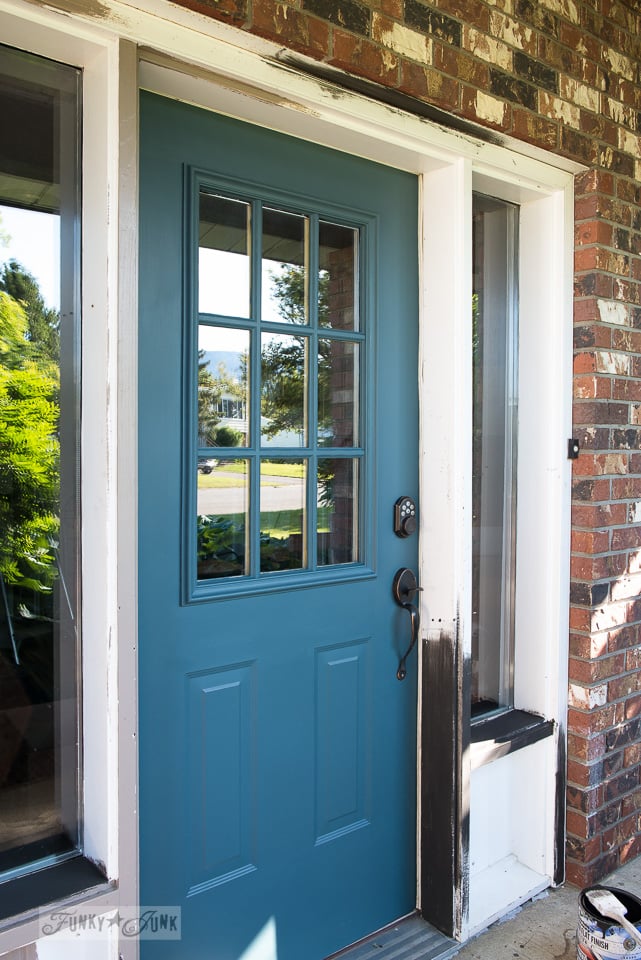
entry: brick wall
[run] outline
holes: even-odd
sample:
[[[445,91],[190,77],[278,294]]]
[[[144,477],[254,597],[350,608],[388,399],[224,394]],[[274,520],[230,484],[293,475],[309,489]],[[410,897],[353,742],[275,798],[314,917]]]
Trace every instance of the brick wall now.
[[[588,170],[576,179],[576,324],[575,421],[583,450],[574,468],[568,790],[568,879],[586,884],[641,850],[641,631],[641,266],[640,147],[641,109],[640,62],[641,8],[635,0],[397,0],[177,0],[182,5],[238,26],[300,53],[400,91],[452,113],[585,164]]]

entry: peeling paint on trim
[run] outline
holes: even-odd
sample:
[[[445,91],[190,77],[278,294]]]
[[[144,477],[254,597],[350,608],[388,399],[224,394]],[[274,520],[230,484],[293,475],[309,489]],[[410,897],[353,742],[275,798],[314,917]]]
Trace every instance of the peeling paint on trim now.
[[[500,135],[395,89],[340,71],[335,68],[292,54],[289,50],[284,48],[277,56],[275,63],[312,77],[327,84],[327,90],[337,99],[344,95],[356,93],[386,106],[397,113],[409,114],[432,122],[445,129],[459,133],[478,141],[482,141],[504,147],[508,141]]]
[[[101,20],[109,21],[114,19],[113,12],[108,5],[98,0],[26,0],[33,5],[59,13],[74,14]]]
[[[220,88],[243,95],[270,105],[298,111],[312,117],[320,118],[319,112],[294,100],[271,93],[264,89],[204,68],[200,66],[192,65],[182,60],[165,55],[147,47],[139,47],[139,60],[159,66],[198,80],[207,80],[213,82]]]

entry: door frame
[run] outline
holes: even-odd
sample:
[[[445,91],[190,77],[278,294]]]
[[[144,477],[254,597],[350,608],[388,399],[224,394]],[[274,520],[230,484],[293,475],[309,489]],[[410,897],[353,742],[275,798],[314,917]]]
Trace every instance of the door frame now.
[[[473,188],[527,205],[528,311],[548,311],[536,361],[549,372],[548,408],[556,411],[553,434],[545,438],[529,412],[533,433],[544,441],[546,466],[555,476],[544,496],[546,545],[557,560],[545,578],[552,591],[545,601],[544,621],[553,639],[545,647],[546,692],[532,697],[532,710],[543,699],[558,728],[555,743],[562,747],[567,694],[567,612],[569,549],[569,475],[563,447],[570,430],[571,376],[572,176],[578,165],[406,99],[392,104],[374,83],[350,89],[347,75],[313,63],[238,29],[159,0],[107,0],[79,15],[76,0],[56,0],[56,10],[21,0],[0,0],[4,42],[85,67],[92,91],[85,125],[84,178],[96,188],[85,190],[85,241],[93,246],[83,265],[85,374],[101,385],[98,411],[93,390],[83,396],[83,443],[89,467],[88,450],[97,451],[85,504],[98,504],[106,520],[96,532],[83,523],[83,577],[109,585],[109,610],[98,624],[94,610],[84,609],[85,631],[97,651],[110,638],[91,685],[85,681],[85,722],[92,732],[90,757],[108,756],[114,784],[105,790],[101,764],[90,762],[85,774],[85,808],[104,828],[98,851],[120,891],[104,903],[137,903],[137,846],[137,613],[136,462],[137,330],[137,95],[139,86],[416,173],[421,179],[419,250],[421,272],[420,337],[417,377],[421,392],[420,460],[422,508],[419,545],[424,632],[419,669],[417,903],[424,915],[456,938],[467,936],[470,772],[468,719],[463,708],[469,648],[471,534],[469,525],[471,455],[466,437],[470,388],[461,372],[469,356],[471,277],[471,193]],[[449,691],[450,707],[444,714],[430,693],[438,686]],[[438,750],[431,737],[422,738],[421,711],[428,731],[441,723],[442,741]],[[102,680],[100,722],[91,712],[98,677]],[[420,854],[440,837],[437,865]],[[534,576],[544,555],[539,539],[529,565]],[[138,956],[135,941],[120,944],[124,960]],[[562,331],[546,353],[545,332]],[[73,44],[94,49],[82,59]],[[553,781],[560,766],[557,760],[548,772]],[[95,325],[96,305],[104,323]],[[24,941],[35,939],[32,926]],[[447,315],[448,325],[433,319]]]
[[[528,212],[521,225],[521,272],[528,299],[523,312],[531,320],[545,309],[548,320],[542,329],[563,331],[549,377],[560,438],[571,435],[571,267],[572,175],[533,157],[431,125],[413,114],[399,115],[353,91],[335,86],[341,75],[318,78],[315,67],[309,74],[272,62],[247,53],[239,67],[238,53],[220,49],[215,71],[182,63],[157,51],[141,50],[140,86],[192,104],[353,153],[415,173],[420,179],[419,238],[420,275],[418,380],[420,387],[420,483],[419,572],[423,634],[419,663],[416,905],[426,920],[457,940],[470,933],[470,760],[469,685],[471,601],[471,525],[464,519],[471,514],[471,379],[462,373],[471,367],[471,202],[473,189],[523,205]],[[525,693],[526,709],[537,710],[556,723],[553,748],[544,764],[547,783],[542,819],[558,797],[559,745],[563,745],[567,681],[567,621],[564,558],[569,557],[569,470],[562,441],[545,461],[559,479],[546,498],[545,545],[554,544],[558,585],[549,600],[544,618],[558,641],[546,651],[544,671],[549,688],[544,709],[540,697]],[[563,878],[558,871],[559,825],[547,824],[550,836],[541,870],[544,879],[536,891]],[[524,576],[533,575],[544,549],[543,541],[523,565]],[[523,428],[540,437],[535,411],[525,409]],[[449,316],[450,324],[434,324],[434,316]],[[432,222],[440,224],[438,234],[429,229]],[[535,656],[523,645],[528,663]],[[451,405],[441,399],[453,393]],[[550,281],[536,284],[541,274]],[[432,561],[435,548],[440,562]]]

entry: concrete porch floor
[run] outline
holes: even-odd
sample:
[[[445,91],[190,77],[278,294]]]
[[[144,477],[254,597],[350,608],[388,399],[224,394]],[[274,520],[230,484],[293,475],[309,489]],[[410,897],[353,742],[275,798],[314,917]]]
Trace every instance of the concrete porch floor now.
[[[576,935],[579,889],[566,884],[562,887],[545,893],[513,913],[506,919],[499,921],[470,941],[456,953],[456,960],[562,960],[577,960]],[[609,886],[622,888],[641,898],[641,857],[614,872],[600,882]]]

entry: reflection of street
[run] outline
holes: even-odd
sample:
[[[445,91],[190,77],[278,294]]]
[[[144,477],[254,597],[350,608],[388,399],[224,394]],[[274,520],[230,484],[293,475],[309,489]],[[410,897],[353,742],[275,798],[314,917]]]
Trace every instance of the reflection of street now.
[[[247,490],[243,473],[227,473],[218,475],[229,479],[234,485],[228,488],[218,487],[208,489],[199,487],[197,509],[198,515],[220,515],[240,513],[245,511],[247,504]],[[260,502],[260,511],[269,512],[287,510],[300,510],[304,503],[304,482],[302,478],[297,478],[269,475],[262,478]],[[236,485],[241,480],[243,485]]]

